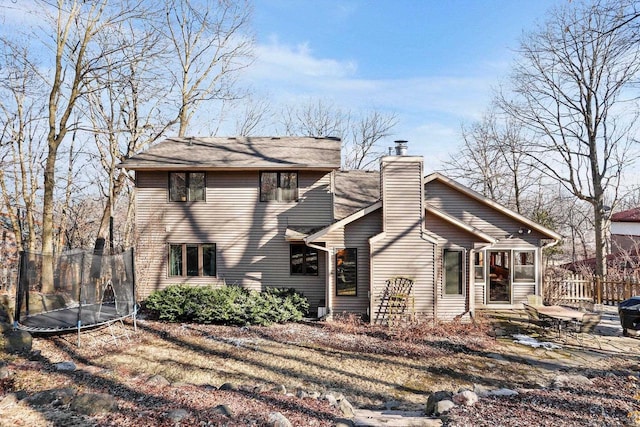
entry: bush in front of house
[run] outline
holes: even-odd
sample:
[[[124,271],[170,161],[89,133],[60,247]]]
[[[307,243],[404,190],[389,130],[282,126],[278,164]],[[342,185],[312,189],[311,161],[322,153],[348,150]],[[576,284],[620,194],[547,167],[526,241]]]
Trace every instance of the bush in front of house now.
[[[268,325],[274,323],[282,323],[292,321],[299,321],[308,313],[309,305],[305,297],[293,289],[275,288],[268,288],[263,292],[249,290],[236,286],[212,287],[214,286],[198,287],[183,285],[172,285],[162,290],[154,291],[144,302],[144,307],[159,319],[171,322],[187,322],[238,325]]]

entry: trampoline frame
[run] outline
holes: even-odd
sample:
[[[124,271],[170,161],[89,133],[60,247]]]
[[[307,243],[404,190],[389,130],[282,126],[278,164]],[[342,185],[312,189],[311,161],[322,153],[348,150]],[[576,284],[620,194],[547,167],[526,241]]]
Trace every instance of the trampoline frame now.
[[[22,276],[25,271],[25,251],[21,251],[16,292],[14,328],[37,334],[60,334],[77,330],[77,344],[80,348],[80,336],[82,330],[98,328],[105,325],[110,326],[114,323],[119,322],[123,324],[124,319],[131,317],[133,322],[134,331],[137,331],[137,324],[136,320],[138,307],[135,298],[136,281],[135,268],[135,250],[130,247],[131,265],[131,280],[130,293],[132,300],[125,299],[126,304],[131,304],[131,309],[125,314],[118,314],[118,300],[112,280],[108,279],[103,282],[101,288],[101,296],[99,301],[87,304],[82,304],[82,290],[87,285],[83,267],[80,272],[80,283],[78,289],[78,303],[56,309],[30,314],[29,309],[29,298],[30,290],[28,285],[22,280]],[[90,307],[99,307],[89,312],[98,313],[99,319],[103,314],[107,316],[104,320],[94,321],[85,315],[84,319],[90,322],[83,322],[83,311]],[[60,318],[56,326],[38,326],[38,318],[51,318],[52,315]],[[114,295],[114,302],[104,302],[104,296],[109,287]],[[75,313],[75,325],[68,319],[64,319],[66,313]],[[82,253],[82,259],[81,266],[84,267],[86,253]],[[26,309],[23,318],[21,313],[23,300]],[[106,256],[124,255],[127,250],[120,253]],[[92,257],[104,255],[91,254]],[[91,271],[94,267],[92,258]],[[103,307],[107,309],[103,313]],[[46,324],[43,320],[40,324]]]

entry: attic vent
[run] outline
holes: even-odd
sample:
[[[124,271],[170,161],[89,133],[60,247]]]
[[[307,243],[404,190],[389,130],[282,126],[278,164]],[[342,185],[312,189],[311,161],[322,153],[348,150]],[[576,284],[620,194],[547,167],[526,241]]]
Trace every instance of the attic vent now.
[[[398,156],[402,156],[406,155],[407,151],[407,140],[396,140],[395,143],[395,147],[396,155]]]

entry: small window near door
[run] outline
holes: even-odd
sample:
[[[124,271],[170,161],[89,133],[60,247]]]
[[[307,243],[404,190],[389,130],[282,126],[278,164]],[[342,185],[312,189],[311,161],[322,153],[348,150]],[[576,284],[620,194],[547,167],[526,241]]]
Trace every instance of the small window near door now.
[[[344,248],[346,249],[341,249],[336,252],[336,296],[357,296],[357,248]]]
[[[514,251],[514,282],[535,282],[535,251]]]
[[[443,254],[444,274],[444,290],[446,295],[463,295],[463,252],[458,250],[451,250],[445,249]]]
[[[474,278],[476,283],[481,283],[485,282],[485,269],[484,256],[484,252],[476,252],[474,255]]]
[[[303,244],[290,244],[290,275],[305,275],[318,276],[318,252],[315,248],[311,248]]]

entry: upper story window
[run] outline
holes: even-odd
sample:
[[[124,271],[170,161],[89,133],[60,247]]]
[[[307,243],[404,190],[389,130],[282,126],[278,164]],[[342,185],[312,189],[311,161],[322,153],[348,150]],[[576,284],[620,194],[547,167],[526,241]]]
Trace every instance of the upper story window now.
[[[205,172],[169,172],[169,200],[172,201],[182,202],[191,201],[205,201],[205,181],[206,179]]]
[[[260,202],[271,201],[296,201],[298,198],[298,176],[297,172],[260,172]]]

